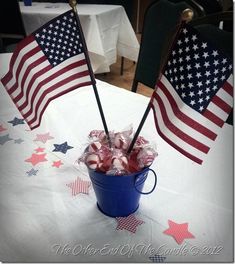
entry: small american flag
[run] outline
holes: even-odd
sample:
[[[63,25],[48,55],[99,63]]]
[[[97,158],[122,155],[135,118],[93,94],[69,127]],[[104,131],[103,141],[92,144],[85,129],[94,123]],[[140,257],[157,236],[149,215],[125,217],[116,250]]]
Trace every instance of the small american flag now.
[[[160,136],[167,142],[184,155],[197,163],[201,164],[217,135],[218,131],[223,125],[232,109],[233,103],[233,86],[232,63],[228,57],[208,42],[204,40],[198,31],[186,24],[181,30],[173,46],[167,62],[151,99],[151,104],[154,114],[156,128]]]
[[[87,58],[85,55],[86,47],[81,37],[82,32],[78,25],[74,12],[71,10],[55,18],[20,42],[13,54],[11,59],[8,73],[1,80],[8,93],[26,121],[31,129],[33,129],[39,126],[44,112],[48,104],[54,99],[64,94],[77,88],[91,84],[95,78],[91,77],[93,73],[89,71]]]

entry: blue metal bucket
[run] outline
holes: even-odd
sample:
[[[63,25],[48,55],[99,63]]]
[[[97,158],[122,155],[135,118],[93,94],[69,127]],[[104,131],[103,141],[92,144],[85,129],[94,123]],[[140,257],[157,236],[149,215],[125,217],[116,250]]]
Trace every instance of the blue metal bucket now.
[[[139,172],[127,175],[118,176],[108,175],[103,173],[97,172],[88,168],[89,175],[92,183],[93,188],[95,192],[97,200],[97,206],[101,212],[108,216],[115,217],[125,217],[133,213],[137,210],[139,206],[139,202],[141,194],[150,194],[155,189],[157,182],[157,177],[155,172],[151,168],[146,168]],[[142,192],[144,185],[146,179],[150,170],[154,175],[155,179],[153,188],[147,192]]]

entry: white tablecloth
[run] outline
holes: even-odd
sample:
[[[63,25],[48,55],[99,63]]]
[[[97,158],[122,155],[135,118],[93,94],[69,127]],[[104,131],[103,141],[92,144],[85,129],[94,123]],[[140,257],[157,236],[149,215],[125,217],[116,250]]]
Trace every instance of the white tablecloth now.
[[[89,193],[72,196],[71,190],[67,185],[79,177],[83,180],[90,181],[86,168],[77,165],[76,161],[88,143],[87,134],[94,129],[103,129],[94,95],[91,87],[83,87],[67,94],[51,102],[44,114],[41,126],[31,132],[26,124],[12,125],[11,121],[21,117],[1,83],[0,85],[0,234],[0,261],[5,262],[141,262],[151,262],[151,257],[158,255],[166,258],[164,262],[232,262],[233,254],[233,127],[225,124],[202,166],[196,164],[179,153],[159,137],[155,129],[152,113],[148,116],[141,134],[157,147],[158,156],[151,167],[158,174],[158,185],[152,194],[141,197],[139,209],[133,215],[138,219],[144,221],[134,233],[124,230],[117,229],[117,219],[106,216],[97,209],[94,191],[91,187]],[[136,130],[149,99],[97,80],[97,85],[109,130],[119,131],[131,124]],[[179,224],[188,223],[188,230],[195,238],[186,238],[180,246],[171,236],[163,233],[169,228],[168,219]],[[1,65],[0,78],[7,72],[10,54],[1,54],[0,59]],[[66,153],[54,152],[54,144],[61,144],[65,142],[72,147]],[[28,160],[33,154],[44,155],[45,160],[33,166]],[[146,190],[152,188],[154,178],[148,177],[145,186]],[[45,141],[39,140],[42,135],[48,135]],[[54,162],[63,162],[61,166],[56,167]],[[31,169],[37,172],[29,176]]]
[[[77,8],[87,45],[94,73],[110,72],[110,64],[116,63],[117,55],[122,56],[134,61],[137,61],[139,49],[139,44],[133,29],[127,16],[125,10],[122,6],[114,5],[97,5],[79,4]],[[33,2],[33,6],[24,6],[22,2],[20,2],[20,7],[27,34],[31,33],[38,28],[55,17],[69,10],[70,8],[69,4],[63,3],[58,3],[54,4],[50,3],[45,3]]]

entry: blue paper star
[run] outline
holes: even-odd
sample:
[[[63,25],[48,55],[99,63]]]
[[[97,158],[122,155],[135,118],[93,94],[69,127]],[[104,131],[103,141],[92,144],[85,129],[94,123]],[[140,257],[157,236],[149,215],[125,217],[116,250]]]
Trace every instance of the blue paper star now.
[[[23,141],[20,137],[19,139],[14,140],[14,143],[17,144],[21,144],[24,140]]]
[[[150,260],[155,263],[161,263],[165,261],[166,257],[162,256],[163,255],[159,255],[155,254],[157,255],[151,256],[149,258]]]
[[[28,175],[29,176],[34,176],[32,175],[36,176],[36,175],[38,171],[39,170],[36,170],[32,168],[32,169],[26,172]]]
[[[9,134],[2,136],[0,136],[0,144],[2,145],[8,141],[13,140],[13,139],[9,137]]]
[[[65,154],[67,151],[69,149],[74,148],[70,146],[66,143],[68,142],[65,142],[61,144],[54,144],[55,148],[53,151],[54,152],[61,152]]]
[[[16,117],[12,120],[7,122],[10,123],[14,126],[21,124],[25,124],[24,121],[24,119],[20,119]]]

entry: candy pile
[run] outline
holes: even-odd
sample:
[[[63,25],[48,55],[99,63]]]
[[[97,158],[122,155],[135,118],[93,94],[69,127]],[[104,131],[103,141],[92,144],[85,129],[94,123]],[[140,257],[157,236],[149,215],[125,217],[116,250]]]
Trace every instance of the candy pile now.
[[[124,175],[140,171],[145,167],[147,167],[151,165],[158,153],[150,146],[148,141],[144,138],[140,136],[138,137],[134,146],[130,154],[128,156],[127,151],[132,139],[132,129],[123,132],[113,133],[115,132],[110,132],[111,147],[109,146],[109,142],[105,133],[103,130],[94,130],[90,132],[89,137],[90,142],[83,154],[78,161],[86,164],[90,169],[105,173],[109,175]]]

